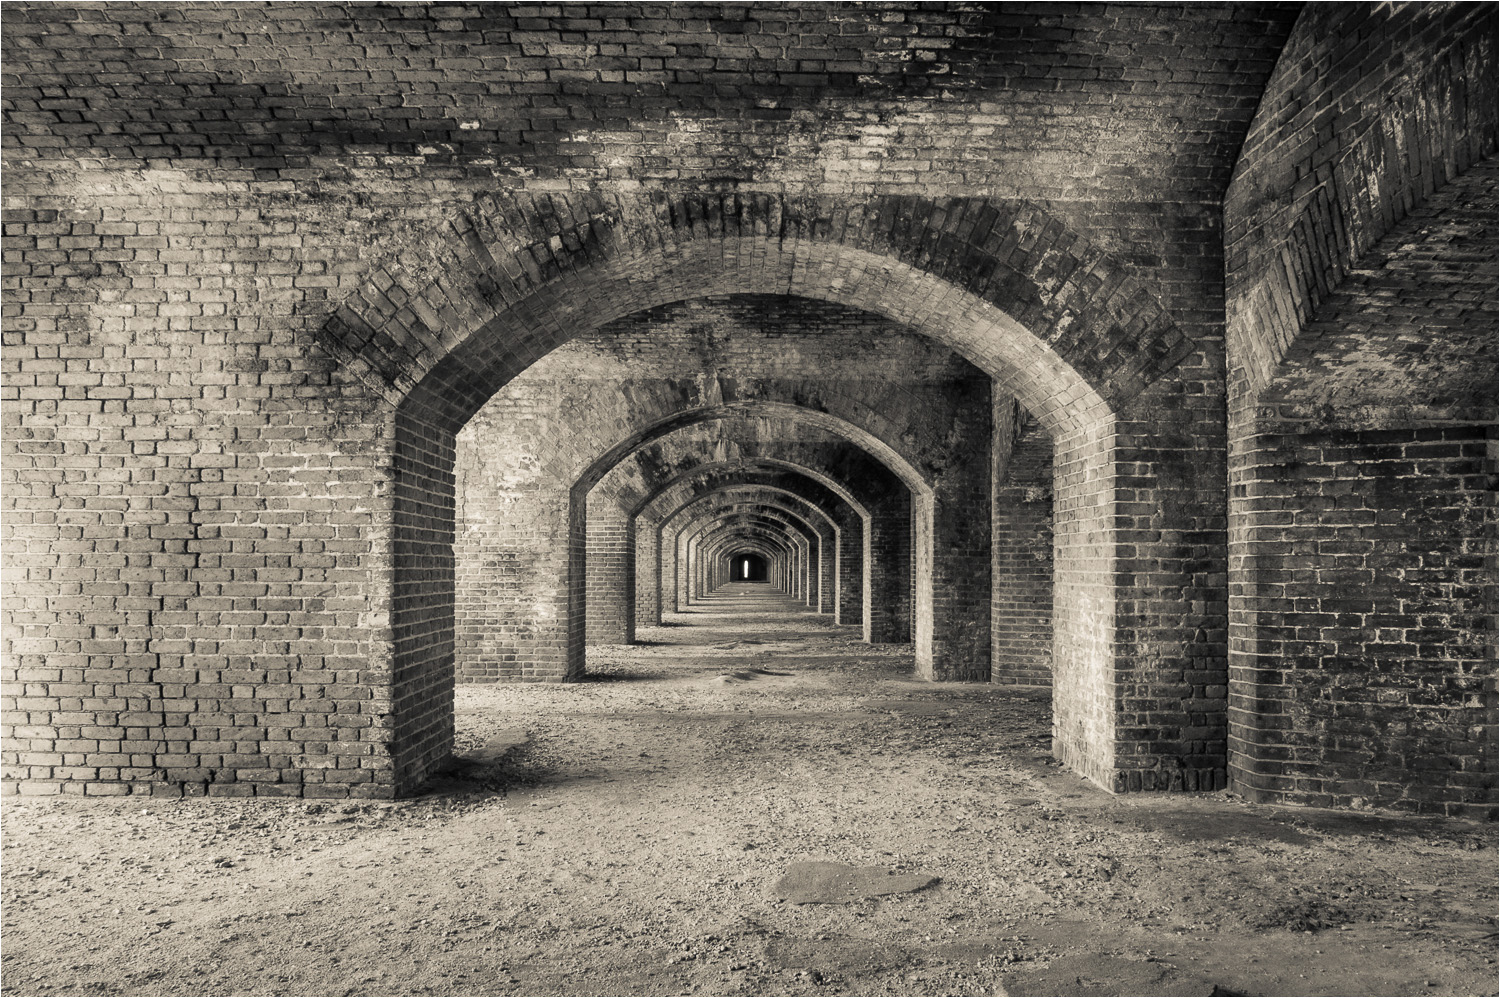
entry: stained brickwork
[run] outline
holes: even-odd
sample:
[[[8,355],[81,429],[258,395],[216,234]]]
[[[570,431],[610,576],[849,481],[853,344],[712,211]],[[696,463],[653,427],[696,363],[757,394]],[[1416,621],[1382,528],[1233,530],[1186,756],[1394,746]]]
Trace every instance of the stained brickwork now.
[[[527,185],[545,190],[615,183],[706,186],[739,184],[866,193],[881,188],[951,196],[1003,177],[1002,197],[1209,199],[1220,190],[1294,10],[1294,5],[1160,4],[1036,11],[957,4],[898,5],[841,3],[764,6],[693,3],[624,5],[462,4],[391,8],[332,3],[159,7],[27,4],[8,17],[7,86],[14,125],[6,151],[35,160],[41,180],[85,166],[103,172],[170,164],[194,180],[203,175],[282,192],[302,178],[368,183],[398,165],[410,180],[427,188]],[[99,114],[99,107],[130,109],[129,117]]]
[[[1005,492],[1052,469],[1051,669],[1056,757],[1111,790],[1235,787],[1275,799],[1479,813],[1494,799],[1493,657],[1493,430],[1493,195],[1496,17],[1491,5],[927,4],[626,5],[8,4],[5,22],[3,492],[5,786],[33,793],[390,796],[416,788],[451,749],[456,678],[567,679],[582,668],[590,604],[617,636],[642,609],[640,552],[658,536],[657,610],[706,584],[731,543],[754,544],[774,562],[773,585],[824,601],[842,623],[911,631],[920,673],[935,679],[1001,679],[1006,635],[1025,634],[1027,676],[1041,675],[1039,593],[1014,566],[1045,514]],[[832,529],[763,521],[689,535],[689,499],[791,473]],[[664,434],[761,420],[763,433],[720,433],[698,479]],[[630,377],[554,389],[571,351]],[[993,418],[1015,401],[1036,425],[1006,436]],[[893,490],[851,476],[858,459],[883,465]],[[784,431],[790,415],[846,444]]]
[[[1489,817],[1495,806],[1495,450],[1496,350],[1495,11],[1488,5],[1310,9],[1301,17],[1269,87],[1226,201],[1232,394],[1230,410],[1231,753],[1234,786],[1256,799]]]
[[[586,640],[588,644],[628,644],[634,640],[634,614],[636,569],[635,560],[636,541],[634,520],[607,497],[591,494],[587,503],[586,616]]]
[[[1312,803],[1393,807],[1422,812],[1485,815],[1493,808],[1497,650],[1492,612],[1497,599],[1495,418],[1497,209],[1495,160],[1490,158],[1435,193],[1378,242],[1302,331],[1255,404],[1242,410],[1232,474],[1235,532],[1231,563],[1238,597],[1231,617],[1235,660],[1231,723],[1237,747],[1236,783],[1259,797]]]
[[[1315,4],[1305,7],[1267,85],[1226,196],[1227,304],[1233,355],[1252,394],[1271,380],[1278,362],[1306,324],[1376,242],[1415,205],[1496,149],[1496,9],[1482,2],[1391,5]]]

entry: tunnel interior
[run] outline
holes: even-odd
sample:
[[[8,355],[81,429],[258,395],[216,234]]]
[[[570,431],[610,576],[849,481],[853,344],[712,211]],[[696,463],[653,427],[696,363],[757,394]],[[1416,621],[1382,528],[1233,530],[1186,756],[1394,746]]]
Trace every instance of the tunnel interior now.
[[[1260,802],[1488,816],[1496,809],[1496,103],[1495,10],[1484,4],[989,7],[960,4],[685,6],[682,19],[569,7],[358,9],[334,1],[309,20],[294,7],[184,5],[157,19],[136,4],[7,6],[5,449],[6,789],[42,795],[199,794],[387,799],[417,794],[452,758],[462,687],[583,684],[623,648],[642,648],[735,593],[734,557],[763,560],[762,603],[937,687],[1046,696],[1052,761],[1106,793],[1231,791]]]
[[[765,557],[756,552],[737,550],[729,556],[731,570],[730,575],[734,581],[745,583],[768,581],[768,563]]]

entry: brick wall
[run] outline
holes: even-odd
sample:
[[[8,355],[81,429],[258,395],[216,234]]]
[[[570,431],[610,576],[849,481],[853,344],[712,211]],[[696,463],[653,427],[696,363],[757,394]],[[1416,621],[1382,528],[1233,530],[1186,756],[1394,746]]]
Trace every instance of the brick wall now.
[[[1236,476],[1247,497],[1238,516],[1249,539],[1244,549],[1240,609],[1236,616],[1235,785],[1256,797],[1321,805],[1374,806],[1479,817],[1493,813],[1496,781],[1494,604],[1496,600],[1495,432],[1493,425],[1400,430],[1331,429],[1258,434],[1243,453],[1256,464]]]
[[[1092,6],[1073,10],[789,4],[734,14],[703,5],[646,6],[603,16],[586,7],[77,6],[10,4],[5,31],[6,283],[4,389],[7,781],[32,790],[389,795],[416,786],[450,744],[455,656],[476,631],[454,598],[466,539],[456,517],[509,497],[459,486],[465,426],[495,393],[566,341],[643,310],[746,292],[817,299],[884,317],[954,349],[1035,417],[1055,444],[1055,661],[1059,757],[1110,788],[1202,786],[1222,764],[1225,231],[1232,334],[1251,347],[1263,263],[1300,258],[1280,232],[1338,234],[1350,224],[1301,220],[1305,180],[1345,147],[1320,141],[1279,152],[1318,80],[1349,101],[1312,135],[1359,136],[1393,74],[1335,72],[1385,35],[1339,18],[1410,16],[1382,8],[1310,7],[1292,45],[1317,71],[1276,70],[1271,103],[1289,123],[1250,125],[1297,8],[1257,4]],[[1475,147],[1472,107],[1494,106],[1487,7],[1434,7],[1421,30],[1380,50],[1410,56],[1414,87],[1395,91],[1432,147]],[[582,662],[587,531],[575,475],[558,474],[544,518],[517,527],[553,539],[552,590],[528,590],[568,626],[528,636],[527,663]],[[862,614],[863,526],[848,508],[839,512],[839,619]],[[578,453],[605,457],[630,431],[578,438]],[[507,57],[475,63],[432,54],[476,42]],[[683,396],[640,394],[629,405],[667,414]],[[479,544],[496,567],[525,545]],[[933,474],[935,551],[942,545],[940,476]],[[899,450],[904,426],[873,435]]]
[[[1231,741],[1233,786],[1256,799],[1492,817],[1495,799],[1495,414],[1496,382],[1495,11],[1488,5],[1307,8],[1277,66],[1226,199],[1231,386]]]
[[[393,623],[390,575],[371,575],[371,565],[390,547],[391,465],[401,447],[372,397],[309,346],[306,302],[323,297],[340,262],[337,251],[314,269],[286,259],[292,240],[342,241],[327,217],[300,218],[290,205],[237,208],[95,191],[38,204],[24,198],[7,206],[3,431],[5,602],[5,781],[25,792],[329,796],[389,796],[399,779],[386,746],[394,736],[393,710],[420,713],[442,684],[391,699],[392,641],[416,657],[431,623],[442,629],[442,610],[415,611],[422,598],[442,594],[409,577],[399,597],[414,611]],[[401,495],[414,519],[442,505],[453,484],[438,471],[418,495]]]
[[[997,196],[1064,200],[1213,198],[1221,191],[1262,83],[1296,10],[1292,5],[1211,3],[1032,11],[942,3],[905,8],[843,3],[731,7],[701,3],[618,5],[479,4],[392,8],[326,3],[279,6],[183,6],[166,15],[154,5],[115,4],[109,10],[38,4],[17,5],[8,19],[9,152],[38,162],[40,181],[80,169],[170,168],[282,192],[309,178],[389,190],[391,172],[425,187],[530,185],[543,190],[582,184],[758,185],[864,193],[874,188],[950,197],[995,182]],[[1170,24],[1177,52],[1162,54],[1162,26]]]
[[[1392,229],[1324,301],[1253,405],[1239,410],[1232,478],[1235,532],[1234,691],[1235,785],[1260,798],[1479,816],[1492,814],[1495,798],[1495,642],[1492,616],[1497,596],[1495,419],[1497,206],[1493,157],[1436,192]]]
[[[586,612],[586,644],[628,644],[634,640],[635,619],[636,543],[634,519],[607,498],[591,495],[587,503],[587,557],[585,566]]]

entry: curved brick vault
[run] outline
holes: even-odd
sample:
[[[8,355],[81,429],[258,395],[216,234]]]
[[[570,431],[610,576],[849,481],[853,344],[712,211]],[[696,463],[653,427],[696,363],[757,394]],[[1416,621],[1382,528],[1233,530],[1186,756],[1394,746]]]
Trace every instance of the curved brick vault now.
[[[1232,363],[1251,397],[1274,379],[1278,365],[1329,296],[1362,267],[1361,259],[1415,206],[1496,150],[1496,10],[1487,4],[1438,4],[1361,9],[1315,4],[1304,8],[1249,130],[1225,198],[1227,331]]]
[[[699,422],[686,431],[675,431],[637,449],[599,481],[590,500],[606,497],[630,515],[638,515],[662,488],[708,464],[729,464],[765,458],[787,460],[804,467],[816,467],[842,482],[859,484],[879,496],[893,488],[911,488],[910,476],[902,476],[891,464],[855,440],[792,414],[792,418],[716,418]],[[940,418],[908,423],[900,443],[903,451],[922,461],[916,490],[920,495],[931,492],[937,476],[964,463],[958,451],[966,441]]]
[[[705,489],[701,481],[694,483],[698,488],[686,494],[671,498],[662,504],[662,511],[651,518],[660,523],[667,523],[676,515],[695,503],[722,497],[729,501],[746,500],[782,508],[797,515],[813,529],[837,530],[835,513],[816,504],[785,485],[753,480],[746,476],[738,481],[721,483]],[[664,489],[656,499],[666,498],[668,491]]]
[[[753,529],[759,531],[761,535],[781,545],[788,554],[800,550],[808,536],[800,531],[792,519],[764,507],[738,505],[704,512],[689,523],[687,529],[703,548],[706,556],[711,559],[721,546],[721,536],[730,531]]]
[[[670,302],[732,292],[793,295],[834,301],[903,322],[945,343],[987,372],[1049,427],[1083,424],[1138,392],[1193,351],[1152,294],[1121,265],[1035,205],[958,200],[936,203],[909,198],[791,200],[764,196],[705,196],[653,199],[601,194],[544,198],[496,194],[434,237],[438,278],[404,274],[393,264],[331,316],[321,335],[322,345],[414,418],[455,432],[497,389],[579,331]]]
[[[1151,296],[1097,254],[1086,267],[1072,255],[1073,236],[1023,205],[1001,211],[962,202],[928,212],[887,201],[805,214],[781,200],[739,199],[663,203],[649,215],[623,199],[584,198],[555,233],[512,203],[506,231],[516,234],[516,218],[532,217],[532,238],[507,244],[483,213],[448,245],[461,248],[445,269],[459,284],[435,283],[421,295],[367,295],[340,311],[325,329],[328,345],[399,399],[394,437],[396,578],[392,601],[397,675],[396,710],[412,733],[398,740],[414,747],[397,772],[416,775],[443,756],[450,722],[440,709],[453,675],[444,664],[451,642],[451,556],[442,549],[452,519],[451,436],[501,385],[569,337],[635,311],[705,294],[772,293],[825,299],[887,316],[946,344],[995,378],[995,391],[1013,395],[1055,433],[1063,434],[1084,464],[1109,459],[1111,404],[1123,404],[1193,350]],[[915,637],[919,671],[950,678],[989,674],[988,596],[970,583],[988,574],[987,538],[969,518],[948,528],[916,530],[917,606],[941,608],[941,615],[918,612]],[[1077,716],[1058,743],[1065,758],[1090,758],[1091,775],[1110,783],[1115,747],[1112,723],[1084,719],[1113,709],[1082,704],[1112,697],[1099,665],[1114,655],[1109,594],[1097,590],[1109,571],[1080,563],[1076,583],[1054,590],[1089,636],[1077,647],[1077,678],[1060,686],[1059,709]],[[581,663],[585,639],[582,516],[573,515],[568,593],[555,602],[569,635],[550,647],[566,662]],[[1075,508],[1105,515],[1098,491],[1110,475],[1085,471],[1076,486],[1094,494]],[[936,505],[919,495],[912,514],[929,525]],[[1083,533],[1057,533],[1060,545],[1095,544]],[[868,599],[901,617],[897,601]],[[1083,649],[1101,640],[1108,649],[1103,656]],[[946,536],[950,530],[975,533],[974,540]],[[923,552],[958,553],[950,563]],[[1158,765],[1136,753],[1131,765]]]
[[[679,431],[712,421],[722,425],[728,417],[763,416],[796,426],[803,425],[824,431],[847,441],[875,458],[915,494],[930,497],[933,491],[932,481],[916,467],[921,458],[907,451],[910,435],[887,437],[865,427],[873,427],[890,432],[892,421],[878,411],[854,404],[839,408],[848,413],[849,418],[831,412],[780,401],[755,399],[739,401],[726,401],[682,410],[638,428],[599,455],[579,476],[573,488],[574,495],[586,495],[609,472],[627,457],[653,442]]]
[[[640,497],[636,505],[626,509],[630,514],[655,518],[661,515],[659,508],[666,498],[695,493],[728,480],[732,476],[785,469],[810,480],[826,491],[833,501],[845,504],[861,517],[868,517],[872,506],[899,494],[900,479],[862,452],[847,447],[832,452],[839,460],[828,460],[831,448],[790,445],[746,448],[744,452],[698,462],[688,467],[665,469],[668,473],[653,481],[651,491]]]

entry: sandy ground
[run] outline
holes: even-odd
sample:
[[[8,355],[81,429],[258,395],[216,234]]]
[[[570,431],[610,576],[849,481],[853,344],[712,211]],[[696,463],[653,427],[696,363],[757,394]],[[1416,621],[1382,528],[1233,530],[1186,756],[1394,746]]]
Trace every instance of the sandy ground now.
[[[458,692],[460,751],[525,739],[498,762],[439,780],[424,797],[389,804],[189,799],[7,800],[4,809],[0,984],[7,995],[752,994],[1357,995],[1496,994],[1496,858],[1494,826],[1396,816],[1248,805],[1229,795],[1111,797],[1049,762],[1046,697],[978,685],[939,686],[910,681],[911,647],[877,647],[775,598],[735,593],[641,633],[642,645],[590,650],[591,681],[567,686],[465,687]],[[843,903],[793,903],[783,875],[808,860],[939,878],[923,889]]]

